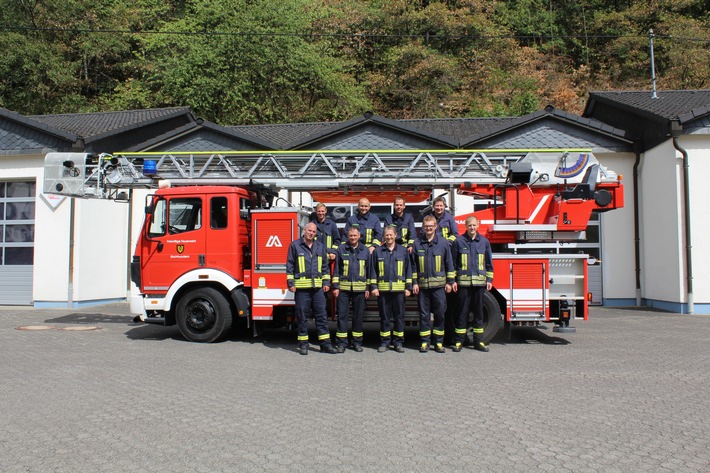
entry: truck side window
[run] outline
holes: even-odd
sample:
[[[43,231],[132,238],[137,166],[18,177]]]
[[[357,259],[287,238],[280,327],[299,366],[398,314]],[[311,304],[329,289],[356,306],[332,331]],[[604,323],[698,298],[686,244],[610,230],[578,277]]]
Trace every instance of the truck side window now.
[[[151,216],[150,225],[148,232],[150,237],[155,237],[165,235],[166,229],[166,201],[163,199],[155,199],[153,206],[153,212]]]
[[[199,229],[202,227],[201,220],[202,200],[199,198],[176,198],[169,201],[168,233],[172,234],[176,234]]]
[[[210,225],[212,229],[223,229],[228,227],[228,219],[227,206],[228,202],[226,197],[212,197],[210,204],[211,213],[210,220]]]

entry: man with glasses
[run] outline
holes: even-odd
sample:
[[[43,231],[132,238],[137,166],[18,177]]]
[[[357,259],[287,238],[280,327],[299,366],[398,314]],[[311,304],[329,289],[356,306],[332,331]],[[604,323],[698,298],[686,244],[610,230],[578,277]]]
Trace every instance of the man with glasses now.
[[[422,227],[423,231],[419,238],[415,241],[413,251],[413,259],[414,265],[412,277],[413,281],[413,293],[418,295],[420,318],[420,353],[428,352],[432,343],[437,353],[445,353],[443,342],[445,331],[446,294],[452,292],[455,282],[455,270],[448,241],[437,234],[436,217],[429,215],[424,218]],[[432,328],[431,319],[432,312],[434,316],[434,323]]]

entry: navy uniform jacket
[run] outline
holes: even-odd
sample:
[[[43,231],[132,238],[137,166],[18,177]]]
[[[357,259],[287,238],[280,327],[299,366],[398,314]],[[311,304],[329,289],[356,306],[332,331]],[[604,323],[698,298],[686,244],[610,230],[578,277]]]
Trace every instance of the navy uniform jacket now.
[[[436,232],[452,244],[459,235],[458,226],[453,216],[446,209],[440,218],[436,218],[433,212],[428,214],[434,216],[437,221],[437,228]]]
[[[371,261],[372,268],[371,272],[372,276],[370,282],[371,290],[377,289],[382,292],[403,292],[406,290],[412,290],[412,272],[410,256],[408,252],[403,246],[395,244],[395,248],[391,251],[384,245],[376,248],[372,254]]]
[[[315,218],[310,220],[317,225],[317,231],[315,239],[322,242],[326,247],[327,253],[335,253],[341,242],[341,238],[340,231],[336,223],[327,217],[326,217],[324,222],[320,222]]]
[[[447,241],[436,234],[430,243],[423,233],[415,242],[412,256],[414,261],[414,267],[412,276],[413,280],[413,284],[418,284],[421,288],[428,289],[440,288],[455,282],[455,270],[451,254],[450,245]]]
[[[360,240],[366,247],[382,245],[382,226],[378,218],[370,212],[365,216],[361,216],[359,212],[350,216],[346,222],[344,232],[346,236],[350,227],[353,226],[357,226],[361,234]]]
[[[395,227],[397,232],[396,239],[396,243],[407,248],[413,245],[416,237],[416,230],[413,218],[410,214],[404,213],[402,217],[397,217],[393,214],[390,214],[385,217],[384,223],[384,227],[391,226]]]
[[[325,245],[318,241],[314,241],[310,249],[306,244],[303,237],[290,243],[287,259],[286,270],[287,284],[289,288],[294,286],[299,289],[321,288],[325,286],[330,286],[330,274],[327,255]]]
[[[364,292],[368,289],[367,285],[370,278],[370,253],[368,248],[359,242],[355,248],[354,248],[347,242],[340,245],[337,250],[332,283],[333,289],[338,289],[346,291]]]
[[[451,248],[452,254],[457,275],[457,281],[460,286],[485,286],[487,282],[492,282],[493,278],[493,272],[492,253],[490,244],[487,238],[477,233],[473,240],[466,232],[464,235],[458,236]]]

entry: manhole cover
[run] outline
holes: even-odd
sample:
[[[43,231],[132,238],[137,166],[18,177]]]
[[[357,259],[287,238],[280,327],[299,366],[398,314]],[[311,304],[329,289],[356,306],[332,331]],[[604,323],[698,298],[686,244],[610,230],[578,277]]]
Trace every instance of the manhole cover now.
[[[71,326],[69,327],[65,327],[59,328],[59,330],[68,331],[87,331],[98,330],[99,327],[93,326]]]
[[[45,325],[36,325],[32,326],[22,326],[15,328],[18,330],[36,331],[47,330],[56,329],[56,327],[55,326]]]

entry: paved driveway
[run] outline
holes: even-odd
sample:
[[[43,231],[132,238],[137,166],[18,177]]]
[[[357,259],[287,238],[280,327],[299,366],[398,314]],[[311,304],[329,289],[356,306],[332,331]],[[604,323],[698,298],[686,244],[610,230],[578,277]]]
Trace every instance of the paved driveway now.
[[[48,310],[0,307],[0,472],[143,471],[147,472],[282,471],[592,471],[709,471],[710,463],[710,316],[692,316],[631,310],[593,309],[589,322],[577,322],[577,334],[558,336],[550,330],[517,330],[511,343],[494,342],[488,355],[467,349],[460,353],[417,353],[416,328],[407,330],[407,352],[376,353],[378,326],[367,327],[365,352],[326,356],[313,348],[306,358],[295,353],[295,336],[284,331],[270,331],[256,341],[236,336],[222,343],[206,345],[185,342],[176,329],[133,324],[125,303],[77,310]],[[17,330],[17,326],[54,326],[47,330]],[[94,327],[98,330],[62,330]]]

